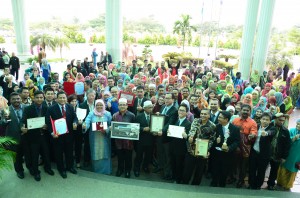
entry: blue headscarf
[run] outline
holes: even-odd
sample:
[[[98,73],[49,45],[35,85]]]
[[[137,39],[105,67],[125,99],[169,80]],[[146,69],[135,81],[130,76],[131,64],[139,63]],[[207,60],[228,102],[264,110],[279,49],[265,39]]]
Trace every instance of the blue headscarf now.
[[[250,94],[251,94],[254,89],[252,87],[248,87],[244,90],[243,95]]]
[[[268,109],[267,108],[266,105],[267,107],[267,98],[263,96],[262,97],[261,95],[260,100],[263,100],[264,101],[264,105],[261,105],[260,102],[258,103],[257,107],[260,107],[263,111],[263,112]]]
[[[279,105],[283,104],[284,101],[283,96],[281,92],[276,92],[274,95],[276,99],[276,102],[277,106],[281,106]]]

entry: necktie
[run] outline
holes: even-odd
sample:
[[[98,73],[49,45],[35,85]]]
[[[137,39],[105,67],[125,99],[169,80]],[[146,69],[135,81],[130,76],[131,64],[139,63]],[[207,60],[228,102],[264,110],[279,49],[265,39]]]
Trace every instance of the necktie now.
[[[180,126],[180,121],[179,119],[176,125],[176,126]]]
[[[63,105],[61,106],[62,110],[62,114],[65,119],[66,115],[66,114],[64,106]]]
[[[48,101],[48,107],[52,106],[51,105],[50,101],[49,103]]]
[[[215,114],[212,114],[212,120],[210,121],[215,122],[215,116],[216,118]]]
[[[21,120],[21,112],[19,108],[17,111],[16,109],[16,113],[19,123]]]
[[[167,111],[167,107],[165,107],[162,113],[162,115],[166,115]]]
[[[148,114],[146,117],[148,125],[149,125],[150,120],[150,116]]]

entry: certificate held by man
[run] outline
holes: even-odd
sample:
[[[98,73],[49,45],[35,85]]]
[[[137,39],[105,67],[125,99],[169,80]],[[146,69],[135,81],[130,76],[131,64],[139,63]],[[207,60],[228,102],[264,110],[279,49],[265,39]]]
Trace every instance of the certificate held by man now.
[[[35,118],[27,119],[27,126],[28,130],[41,128],[44,127],[45,123],[45,117],[39,117]]]
[[[181,138],[182,140],[183,136],[182,135],[185,129],[185,127],[177,126],[173,125],[169,125],[168,136],[170,137]]]
[[[207,157],[208,153],[208,146],[209,140],[201,139],[196,139],[195,145],[196,143],[195,154],[196,156],[200,156]]]
[[[53,130],[53,132],[54,134],[60,136],[58,135],[62,135],[68,133],[68,130],[66,120],[65,118],[61,118],[56,120],[52,120],[52,118],[50,117]]]

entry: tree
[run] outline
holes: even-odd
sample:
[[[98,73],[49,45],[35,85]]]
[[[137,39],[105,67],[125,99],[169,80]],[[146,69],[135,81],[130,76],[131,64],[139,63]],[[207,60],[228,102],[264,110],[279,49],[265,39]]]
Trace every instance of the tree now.
[[[13,159],[14,155],[15,157],[15,153],[6,149],[9,146],[13,144],[16,144],[16,142],[12,139],[8,137],[0,137],[0,171],[6,170],[10,170],[12,169]],[[1,179],[1,174],[0,177]]]
[[[293,43],[294,43],[294,47],[295,46],[293,50],[295,51],[295,55],[296,54],[300,51],[300,27],[293,27],[288,33],[288,40]]]
[[[65,37],[56,36],[54,39],[54,42],[57,48],[58,47],[60,50],[60,54],[61,60],[62,62],[62,48],[65,47],[69,49],[70,48],[69,45],[69,39]]]
[[[6,42],[4,37],[2,36],[0,36],[0,43],[5,43]]]
[[[48,47],[52,49],[52,51],[55,51],[56,47],[56,45],[54,39],[51,35],[44,33],[42,34],[40,34],[36,36],[34,36],[30,42],[31,43],[31,47],[38,46],[36,45],[41,45],[44,50],[46,50],[46,47]]]
[[[186,39],[188,39],[189,43],[190,43],[192,37],[191,36],[192,31],[196,31],[196,27],[191,25],[190,24],[190,19],[191,19],[190,15],[181,15],[182,19],[182,21],[178,20],[175,23],[173,29],[173,33],[175,33],[179,35],[180,36],[182,36],[182,40],[183,50],[184,52],[184,48]]]
[[[152,50],[150,49],[150,45],[145,45],[144,49],[143,49],[142,53],[145,59],[145,60],[149,58],[152,54]]]

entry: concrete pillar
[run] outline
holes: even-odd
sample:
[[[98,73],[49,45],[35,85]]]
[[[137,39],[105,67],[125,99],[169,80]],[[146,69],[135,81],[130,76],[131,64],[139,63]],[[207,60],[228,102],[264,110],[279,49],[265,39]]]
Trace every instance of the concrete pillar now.
[[[119,61],[122,61],[122,50],[123,30],[123,22],[121,8],[121,0],[106,0],[106,14],[105,18],[106,36],[106,51],[110,54],[111,54],[113,62],[116,63]]]
[[[242,79],[249,79],[250,73],[250,69],[252,54],[254,39],[255,32],[256,28],[257,18],[258,13],[259,3],[260,0],[248,0],[247,5],[245,20],[243,30],[242,42],[241,47],[240,58],[238,70],[242,73]]]
[[[29,31],[27,22],[26,17],[26,9],[25,2],[27,0],[11,0],[13,13],[13,17],[14,27],[16,38],[17,52],[16,54],[19,58],[21,62],[25,62],[31,55],[30,50],[30,44]]]
[[[277,0],[263,0],[261,4],[260,14],[259,18],[257,34],[253,60],[252,69],[252,71],[257,70],[258,70],[261,76],[263,72],[265,67],[267,56],[269,42],[272,24],[275,2]]]

